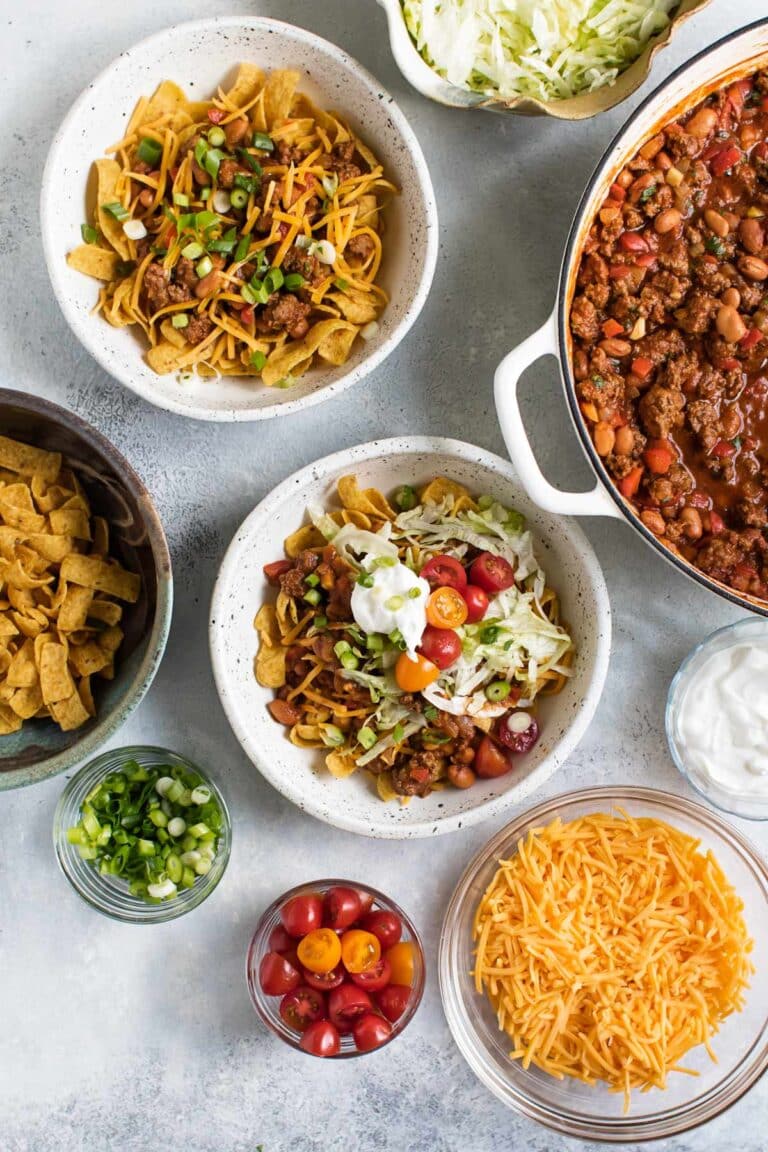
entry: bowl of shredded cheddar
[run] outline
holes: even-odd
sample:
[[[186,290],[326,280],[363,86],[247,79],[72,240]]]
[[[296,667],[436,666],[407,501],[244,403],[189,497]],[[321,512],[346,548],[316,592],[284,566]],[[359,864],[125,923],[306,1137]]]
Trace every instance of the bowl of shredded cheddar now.
[[[500,831],[469,864],[447,909],[440,951],[440,985],[447,1019],[460,1050],[478,1077],[508,1106],[556,1130],[582,1138],[617,1142],[668,1137],[712,1119],[746,1092],[768,1066],[768,988],[763,976],[768,959],[768,868],[755,849],[716,813],[688,800],[649,788],[618,787],[583,789],[540,804]]]

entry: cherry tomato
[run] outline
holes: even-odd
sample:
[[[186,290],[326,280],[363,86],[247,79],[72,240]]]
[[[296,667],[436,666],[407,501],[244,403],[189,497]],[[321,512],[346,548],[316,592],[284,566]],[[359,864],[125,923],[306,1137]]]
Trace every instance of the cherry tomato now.
[[[514,582],[514,570],[505,558],[489,552],[483,552],[473,562],[470,569],[470,578],[473,585],[477,585],[488,594],[495,594],[513,586]]]
[[[376,1002],[384,1016],[391,1022],[397,1021],[407,1008],[411,994],[410,987],[392,983],[380,991],[376,996]]]
[[[286,953],[293,952],[296,946],[295,941],[286,931],[282,924],[277,924],[270,933],[268,942],[270,951],[281,953]]]
[[[371,1011],[373,1006],[369,995],[365,990],[351,983],[346,983],[331,991],[328,998],[328,1017],[342,1034],[351,1032],[355,1021],[360,1016]]]
[[[474,623],[484,618],[488,610],[489,604],[489,599],[485,589],[473,584],[468,584],[462,593],[467,605],[467,623]]]
[[[381,957],[377,963],[363,972],[352,974],[352,980],[354,984],[365,989],[370,992],[375,992],[383,989],[389,984],[391,975],[391,966],[385,957]]]
[[[367,1013],[359,1018],[354,1024],[353,1032],[356,1048],[361,1052],[370,1051],[380,1046],[388,1040],[392,1033],[392,1026],[389,1021],[374,1013]]]
[[[486,735],[482,739],[477,749],[472,767],[477,776],[484,778],[494,778],[502,776],[511,770],[513,765],[510,753],[498,747],[490,737]]]
[[[415,953],[413,944],[409,941],[400,941],[386,951],[385,956],[389,962],[391,970],[391,980],[393,984],[411,987],[414,979],[415,961]]]
[[[361,914],[362,904],[359,892],[353,888],[341,886],[336,886],[328,889],[324,896],[323,907],[325,924],[336,930],[343,930],[352,926]]]
[[[428,623],[436,628],[445,629],[453,629],[461,626],[466,620],[468,613],[467,605],[461,593],[452,587],[441,587],[434,590],[427,601],[426,614]]]
[[[361,927],[376,936],[384,949],[390,948],[400,940],[402,933],[402,924],[398,916],[394,912],[383,910],[378,910],[365,916],[361,921]]]
[[[288,560],[281,560],[265,564],[263,569],[265,577],[271,584],[277,584],[280,576],[289,570],[292,566],[292,562]]]
[[[461,641],[457,633],[449,629],[438,628],[428,624],[423,633],[418,651],[441,670],[448,668],[461,656]]]
[[[282,998],[279,1008],[280,1015],[286,1024],[297,1031],[303,1032],[315,1021],[324,1019],[326,1015],[325,999],[322,993],[305,985],[299,985]]]
[[[331,972],[338,964],[341,958],[341,943],[335,931],[328,927],[314,929],[301,939],[297,948],[297,955],[302,966],[312,972],[322,974]]]
[[[537,743],[540,733],[538,723],[534,717],[523,711],[508,713],[500,719],[497,728],[498,739],[515,754],[523,754],[529,751]]]
[[[467,576],[460,562],[452,556],[438,555],[431,558],[420,571],[421,577],[427,580],[432,588],[445,587],[451,587],[461,592],[467,584]]]
[[[374,900],[373,895],[369,892],[358,889],[356,890],[360,901],[360,916],[371,910]]]
[[[370,932],[357,929],[352,929],[343,933],[341,940],[341,955],[344,966],[349,973],[360,973],[373,966],[379,961],[381,954],[381,947],[379,939]]]
[[[329,991],[341,985],[344,981],[346,977],[346,972],[340,964],[328,973],[315,973],[305,969],[302,970],[303,982],[313,989],[320,991]]]
[[[280,917],[283,925],[288,933],[294,937],[302,937],[322,925],[322,901],[320,895],[314,892],[294,897],[283,906],[280,911]]]
[[[395,679],[401,690],[405,692],[418,692],[439,678],[440,670],[434,663],[418,653],[413,661],[407,653],[403,652],[399,657],[395,666]]]
[[[329,1020],[318,1020],[308,1026],[304,1032],[300,1044],[301,1049],[315,1056],[322,1057],[334,1057],[340,1052],[340,1036],[338,1030]]]
[[[282,996],[299,986],[301,982],[301,974],[285,956],[271,950],[263,956],[259,966],[259,979],[262,990],[269,996]]]

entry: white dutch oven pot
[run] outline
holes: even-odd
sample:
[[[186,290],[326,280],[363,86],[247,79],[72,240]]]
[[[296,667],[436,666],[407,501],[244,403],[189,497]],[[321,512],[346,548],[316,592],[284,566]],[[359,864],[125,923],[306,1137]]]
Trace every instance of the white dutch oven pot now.
[[[531,499],[548,512],[565,515],[612,516],[629,522],[658,553],[694,580],[734,603],[768,616],[768,603],[739,593],[703,574],[681,556],[671,551],[644,526],[628,502],[621,496],[596,451],[580,411],[571,366],[571,340],[568,321],[582,247],[594,218],[618,172],[648,139],[711,92],[768,64],[768,19],[753,24],[721,40],[674,73],[634,113],[610,145],[589,182],[580,203],[568,239],[561,268],[556,307],[545,324],[506,356],[495,373],[495,402],[503,436],[519,478]],[[518,379],[535,360],[550,354],[559,360],[564,391],[574,428],[598,480],[592,490],[580,493],[562,492],[550,484],[540,470],[523,425],[517,394]]]

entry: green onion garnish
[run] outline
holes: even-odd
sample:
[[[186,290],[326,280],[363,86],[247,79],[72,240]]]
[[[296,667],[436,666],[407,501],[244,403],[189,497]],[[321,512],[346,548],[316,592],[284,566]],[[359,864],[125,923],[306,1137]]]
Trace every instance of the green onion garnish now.
[[[367,750],[371,749],[377,741],[377,736],[374,731],[367,727],[363,727],[358,730],[357,737],[358,741],[363,748]]]
[[[388,638],[394,647],[404,652],[406,648],[406,643],[399,629],[395,629],[389,634]]]
[[[415,490],[410,485],[402,485],[395,491],[393,499],[397,507],[402,511],[407,511],[411,510],[417,505],[418,501]]]
[[[189,323],[189,316],[184,312],[180,312],[172,315],[171,322],[174,329],[183,329],[187,327]]]
[[[380,652],[384,650],[384,641],[383,637],[377,634],[370,634],[366,636],[365,642],[367,650],[374,652]]]
[[[505,699],[509,696],[511,689],[510,684],[505,681],[498,680],[487,685],[485,689],[485,694],[488,700],[492,702],[499,702]]]
[[[103,211],[105,211],[115,219],[121,222],[130,219],[130,212],[119,202],[113,202],[101,206]]]
[[[81,235],[85,244],[92,244],[96,243],[99,237],[98,229],[88,224],[85,223],[81,225]]]
[[[448,743],[451,739],[450,735],[444,732],[431,730],[422,731],[421,739],[422,743],[439,744],[437,745]]]
[[[334,284],[338,289],[342,291],[346,291],[349,287],[349,282],[342,278],[334,278]]]
[[[321,593],[315,588],[310,588],[305,594],[303,598],[306,602],[313,606],[317,606],[321,600]]]
[[[265,366],[267,357],[261,350],[256,350],[252,352],[250,359],[250,365],[260,372]],[[315,622],[317,625],[317,620]]]
[[[331,724],[327,724],[320,729],[321,738],[327,746],[336,747],[342,745],[345,740],[344,734],[338,726]]]
[[[311,587],[315,587],[320,583],[319,578],[316,573],[311,573],[304,578],[304,582],[307,586]]]
[[[374,583],[374,578],[372,574],[365,572],[361,572],[357,578],[356,583],[361,586],[367,588],[373,587]]]
[[[178,206],[185,207],[189,207],[190,200],[188,195],[180,192],[173,192],[173,203]]]
[[[155,169],[162,155],[163,149],[162,145],[157,141],[149,137],[145,137],[141,139],[137,149],[137,157],[144,163],[148,164],[151,168]]]
[[[433,721],[437,718],[438,712],[434,706],[430,705],[424,709],[423,714],[427,720]]]
[[[259,132],[255,132],[254,134],[252,143],[255,148],[262,151],[273,152],[275,146],[273,141],[269,135]]]
[[[290,273],[284,277],[284,286],[288,292],[293,292],[303,287],[306,282],[304,277],[298,273]]]
[[[241,238],[238,243],[235,251],[234,258],[235,262],[241,262],[245,260],[248,254],[248,250],[250,245],[250,236],[246,235]]]
[[[209,130],[207,135],[209,143],[214,147],[217,148],[221,147],[225,142],[226,138],[225,132],[219,127],[215,126]]]
[[[230,198],[231,205],[236,209],[244,208],[248,200],[248,194],[244,189],[238,188],[234,188],[231,193]]]
[[[486,625],[480,630],[479,637],[481,644],[491,644],[498,638],[500,631],[499,627],[495,625]]]
[[[402,608],[404,603],[404,598],[400,595],[393,595],[386,600],[384,606],[388,611],[395,612]]]
[[[205,250],[201,244],[195,241],[186,245],[182,250],[181,255],[190,260],[195,260],[202,256]]]
[[[203,278],[211,272],[213,268],[213,264],[211,260],[208,256],[205,256],[199,260],[195,267],[196,272],[199,278]]]
[[[241,288],[240,293],[241,297],[250,305],[254,305],[259,302],[256,295],[249,285],[246,284]],[[255,357],[256,353],[253,354]]]
[[[409,590],[408,595],[408,599],[416,599],[421,597],[422,593],[422,589],[419,587],[414,587]]]
[[[392,731],[392,737],[395,744],[399,744],[405,739],[405,733],[403,725],[398,722]]]
[[[263,282],[264,288],[270,295],[278,290],[283,286],[284,278],[282,271],[279,267],[272,267],[264,277]]]
[[[334,645],[334,652],[341,664],[345,669],[352,670],[356,669],[359,663],[358,659],[353,652],[348,642],[341,640]]]
[[[313,626],[318,630],[322,630],[328,627],[328,621],[327,617],[323,616],[316,616],[313,621]]]
[[[221,219],[217,213],[206,210],[201,211],[190,215],[189,222],[199,231],[207,231],[213,227],[217,226],[221,223]],[[181,217],[180,222],[185,221],[188,217]]]
[[[237,153],[240,158],[254,173],[258,177],[262,176],[263,170],[257,158],[245,149],[242,148],[237,150]]]

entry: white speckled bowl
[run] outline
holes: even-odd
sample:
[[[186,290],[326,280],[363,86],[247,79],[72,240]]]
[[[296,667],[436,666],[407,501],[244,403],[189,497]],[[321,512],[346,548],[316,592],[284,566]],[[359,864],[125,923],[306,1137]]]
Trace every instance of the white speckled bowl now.
[[[302,29],[270,19],[243,16],[203,20],[174,26],[152,36],[124,52],[93,81],[72,106],[53,142],[44,171],[41,196],[41,226],[45,255],[54,292],[75,335],[107,372],[152,404],[180,414],[213,421],[251,421],[287,414],[315,404],[353,385],[376,367],[401,341],[422,310],[433,277],[437,253],[437,211],[430,177],[419,143],[394,100],[368,72],[339,48]],[[145,363],[142,337],[129,328],[115,329],[91,311],[97,299],[97,283],[66,265],[66,253],[80,243],[80,226],[85,219],[86,189],[92,162],[120,137],[136,102],[164,79],[175,80],[191,97],[208,98],[242,60],[254,61],[265,69],[294,67],[302,72],[301,88],[320,106],[339,112],[379,157],[387,174],[402,191],[385,210],[386,235],[380,282],[391,298],[377,333],[367,344],[359,340],[345,366],[312,368],[291,390],[269,388],[246,377],[217,380],[198,378],[182,385],[174,375],[158,376]]]
[[[213,594],[210,625],[211,657],[218,691],[232,728],[248,756],[275,788],[299,807],[327,823],[364,835],[386,838],[414,838],[452,831],[494,816],[526,799],[566,760],[585,733],[600,699],[610,655],[611,611],[602,572],[590,545],[575,522],[539,511],[525,495],[509,463],[475,446],[447,439],[410,437],[372,442],[332,455],[295,473],[271,492],[251,513],[235,535],[222,564]],[[330,502],[338,477],[355,472],[362,487],[373,485],[389,493],[402,482],[417,485],[438,474],[447,475],[478,493],[487,493],[523,512],[534,533],[540,561],[561,598],[563,619],[569,623],[577,648],[573,677],[561,694],[541,701],[542,738],[519,769],[500,779],[479,781],[468,790],[446,789],[405,805],[380,801],[370,774],[361,772],[341,781],[324,770],[322,752],[302,750],[289,743],[284,729],[271,719],[266,706],[274,694],[257,683],[253,672],[258,640],[251,624],[262,602],[274,595],[263,575],[263,564],[283,557],[283,539],[303,523],[306,504]]]

